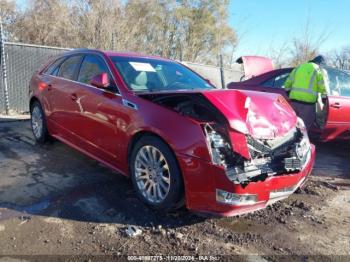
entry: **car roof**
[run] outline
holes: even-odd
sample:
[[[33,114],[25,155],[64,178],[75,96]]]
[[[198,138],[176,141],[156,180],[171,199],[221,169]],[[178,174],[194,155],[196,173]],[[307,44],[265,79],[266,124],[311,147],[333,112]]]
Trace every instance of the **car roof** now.
[[[148,55],[140,53],[127,51],[117,51],[101,50],[97,49],[81,48],[77,48],[79,49],[74,49],[67,52],[65,53],[68,54],[72,54],[84,52],[85,53],[90,53],[88,52],[94,53],[98,53],[103,54],[110,57],[124,57],[141,58],[154,59],[166,61],[173,61],[173,60],[165,58],[158,56],[152,55]]]

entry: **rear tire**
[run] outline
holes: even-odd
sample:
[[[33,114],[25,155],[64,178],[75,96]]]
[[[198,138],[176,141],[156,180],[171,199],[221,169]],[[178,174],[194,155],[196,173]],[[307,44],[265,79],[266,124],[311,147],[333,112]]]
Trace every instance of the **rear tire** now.
[[[143,136],[136,144],[132,150],[130,161],[130,165],[131,177],[133,185],[138,197],[146,204],[152,208],[157,210],[168,211],[180,208],[184,202],[184,190],[182,176],[175,156],[169,146],[160,139],[153,136]]]
[[[35,101],[31,106],[30,110],[31,114],[31,125],[33,134],[35,139],[38,143],[43,144],[48,140],[49,136],[49,134],[47,128],[45,115],[41,105],[38,101]]]

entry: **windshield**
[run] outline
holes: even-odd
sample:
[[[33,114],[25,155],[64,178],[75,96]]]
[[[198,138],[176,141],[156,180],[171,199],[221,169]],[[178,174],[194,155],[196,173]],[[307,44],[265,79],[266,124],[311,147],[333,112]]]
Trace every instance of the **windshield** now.
[[[204,89],[213,89],[214,87],[198,75],[187,68],[175,62],[158,60],[156,59],[143,58],[127,57],[121,57],[113,56],[111,59],[123,78],[123,79],[130,89],[134,91],[162,91],[181,90]]]

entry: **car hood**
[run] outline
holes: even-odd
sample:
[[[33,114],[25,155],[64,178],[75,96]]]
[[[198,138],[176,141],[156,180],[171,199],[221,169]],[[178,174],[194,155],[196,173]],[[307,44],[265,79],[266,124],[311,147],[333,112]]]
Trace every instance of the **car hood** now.
[[[208,91],[203,91],[202,94],[225,116],[229,123],[230,127],[241,133],[248,134],[257,139],[273,139],[277,137],[283,136],[295,126],[297,122],[297,117],[294,111],[285,99],[281,95],[269,93],[241,90],[212,90]]]

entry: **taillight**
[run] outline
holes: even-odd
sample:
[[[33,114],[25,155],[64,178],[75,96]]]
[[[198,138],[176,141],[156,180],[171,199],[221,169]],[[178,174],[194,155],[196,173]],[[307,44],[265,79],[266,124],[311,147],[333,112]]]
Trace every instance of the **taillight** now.
[[[39,82],[38,85],[39,90],[42,91],[47,87],[47,84],[44,82]]]

